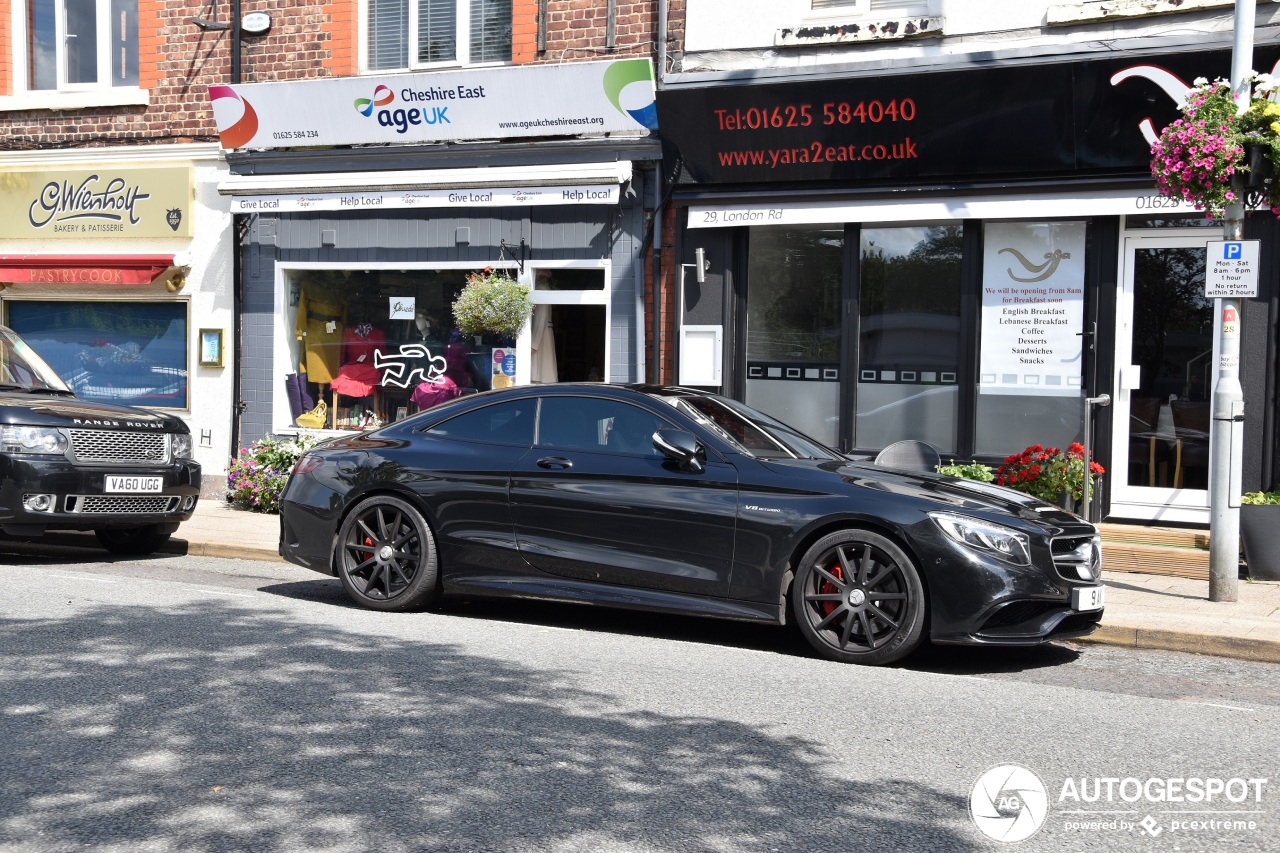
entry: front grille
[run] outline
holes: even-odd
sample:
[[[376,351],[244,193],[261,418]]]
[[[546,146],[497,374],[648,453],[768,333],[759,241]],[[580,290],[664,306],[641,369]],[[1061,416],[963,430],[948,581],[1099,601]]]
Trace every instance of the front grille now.
[[[1084,581],[1099,580],[1102,566],[1100,540],[1093,536],[1076,535],[1053,538],[1051,548],[1055,568],[1059,575],[1065,579],[1073,581]]]
[[[180,498],[175,496],[99,496],[73,495],[66,499],[66,511],[70,513],[91,514],[155,514],[168,513],[177,510]]]
[[[156,466],[168,464],[168,443],[166,433],[71,429],[72,454],[76,462],[120,465],[125,466]]]

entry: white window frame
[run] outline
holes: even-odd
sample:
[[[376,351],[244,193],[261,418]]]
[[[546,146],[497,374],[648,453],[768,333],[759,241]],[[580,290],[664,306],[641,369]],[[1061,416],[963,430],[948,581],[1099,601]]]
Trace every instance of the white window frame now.
[[[847,19],[851,15],[858,18],[877,17],[886,17],[890,18],[906,16],[931,15],[935,4],[929,0],[890,0],[881,8],[873,8],[873,0],[844,0],[837,5],[826,7],[813,7],[813,0],[810,0],[810,15],[805,17],[842,17]]]
[[[431,62],[417,62],[418,20],[418,10],[419,0],[408,0],[408,36],[407,65],[403,68],[373,69],[369,67],[369,35],[368,18],[370,0],[358,0],[359,30],[359,64],[362,74],[385,74],[466,66],[477,67],[502,66],[509,63],[498,61],[471,63],[470,58],[470,44],[471,0],[456,0],[456,54],[454,59]]]
[[[605,309],[603,382],[611,382],[613,362],[612,345],[612,262],[608,260],[567,260],[563,261],[544,261],[526,264],[526,272],[519,279],[531,288],[531,301],[533,305],[602,305]],[[599,269],[602,273],[604,285],[601,290],[535,290],[536,271],[551,269]],[[531,323],[527,323],[517,338],[517,384],[529,384],[531,380],[532,342]]]
[[[98,38],[97,83],[71,84],[66,82],[64,55],[60,51],[56,63],[57,87],[53,89],[31,89],[28,77],[28,35],[26,23],[26,11],[30,0],[15,0],[11,5],[11,77],[14,95],[0,97],[0,111],[43,109],[77,109],[104,106],[129,105],[145,105],[149,103],[148,93],[137,86],[112,86],[112,29],[110,0],[96,0],[95,4]],[[59,44],[65,42],[66,20],[65,5],[61,1],[57,5],[55,38]]]

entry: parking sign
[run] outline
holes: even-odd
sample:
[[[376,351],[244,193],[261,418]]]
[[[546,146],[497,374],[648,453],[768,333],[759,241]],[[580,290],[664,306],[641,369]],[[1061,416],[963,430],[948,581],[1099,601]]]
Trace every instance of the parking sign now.
[[[1236,241],[1210,241],[1206,243],[1207,253],[1206,264],[1205,295],[1209,298],[1236,298],[1257,296],[1258,265],[1260,250],[1260,240],[1240,240]]]

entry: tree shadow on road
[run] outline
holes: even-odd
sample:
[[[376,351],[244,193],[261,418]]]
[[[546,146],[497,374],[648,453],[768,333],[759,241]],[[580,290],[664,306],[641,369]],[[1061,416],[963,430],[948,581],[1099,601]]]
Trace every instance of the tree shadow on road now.
[[[856,767],[836,766],[820,741],[786,736],[731,720],[619,711],[617,697],[584,691],[568,676],[468,653],[454,645],[339,631],[299,615],[206,601],[177,607],[97,607],[58,619],[0,620],[0,740],[0,843],[25,850],[134,849],[185,851],[658,850],[700,851],[974,849],[962,797],[900,779],[860,778]]]

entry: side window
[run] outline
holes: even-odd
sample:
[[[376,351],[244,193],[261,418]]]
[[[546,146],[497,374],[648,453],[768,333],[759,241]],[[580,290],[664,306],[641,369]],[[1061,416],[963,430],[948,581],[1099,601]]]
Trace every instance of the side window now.
[[[536,405],[536,398],[527,398],[488,406],[459,415],[426,430],[427,435],[527,447],[532,445]]]
[[[545,397],[542,402],[539,424],[538,445],[543,447],[625,453],[659,456],[652,444],[652,435],[656,430],[672,426],[668,422],[642,408],[624,402],[584,397]]]

